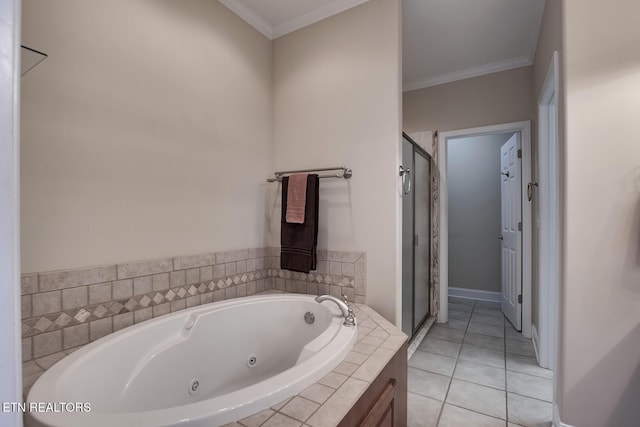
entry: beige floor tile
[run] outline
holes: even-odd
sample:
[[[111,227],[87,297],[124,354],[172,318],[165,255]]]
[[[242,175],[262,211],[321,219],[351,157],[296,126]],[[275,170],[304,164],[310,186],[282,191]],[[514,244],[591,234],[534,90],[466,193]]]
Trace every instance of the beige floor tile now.
[[[449,318],[448,322],[440,324],[440,326],[441,326],[462,331],[466,330],[469,323],[469,321]]]
[[[478,323],[470,322],[470,323],[467,329],[468,333],[469,332],[503,338],[504,336],[504,326],[495,325],[491,325],[484,323]]]
[[[455,406],[447,404],[445,403],[438,427],[505,427],[505,421]]]
[[[448,328],[442,326],[438,324],[433,326],[428,332],[427,336],[444,340],[458,343],[462,343],[465,333],[464,331]]]
[[[480,309],[498,310],[498,312],[501,308],[501,304],[500,302],[488,301],[476,301],[474,307]]]
[[[443,402],[413,393],[408,393],[408,405],[407,423],[408,427],[436,427]]]
[[[494,309],[481,307],[475,307],[473,311],[473,313],[481,314],[485,315],[492,316],[503,319],[504,317],[503,313],[498,309]]]
[[[471,321],[475,323],[483,323],[501,326],[505,325],[504,324],[504,319],[496,316],[490,315],[486,315],[479,313],[473,313],[471,317]]]
[[[515,354],[523,356],[531,357],[535,357],[535,354],[532,342],[521,341],[506,339],[506,352],[508,353]]]
[[[419,350],[426,351],[432,353],[450,357],[457,358],[459,354],[461,346],[461,343],[456,343],[435,338],[427,336],[418,347]]]
[[[475,301],[474,299],[462,298],[453,296],[449,296],[448,301],[449,299],[449,303],[455,303],[460,304],[473,306],[475,305]]]
[[[511,392],[545,401],[551,402],[553,395],[553,384],[552,380],[513,371],[507,371],[507,390]]]
[[[470,312],[466,312],[454,310],[450,310],[449,309],[448,314],[449,319],[466,320],[470,320],[472,313]]]
[[[502,352],[505,350],[504,338],[494,337],[486,335],[478,334],[470,332],[467,332],[462,343],[466,344],[470,344],[479,347]]]
[[[464,360],[458,360],[453,377],[461,380],[499,389],[504,390],[506,385],[505,380],[505,369],[494,367],[488,365],[480,364]]]
[[[449,323],[434,325],[409,362],[409,426],[432,427],[440,411],[439,427],[546,427],[550,426],[553,372],[538,366],[534,356],[532,341],[523,337],[505,318],[501,312],[499,303],[476,301],[449,297]],[[449,379],[446,375],[453,375],[453,379]],[[439,402],[447,397],[444,403]]]
[[[486,349],[467,344],[463,344],[459,358],[463,360],[467,360],[472,362],[484,364],[499,368],[503,368],[505,365],[505,357],[503,352],[500,352]]]
[[[409,367],[408,370],[408,391],[414,393],[427,397],[442,401],[445,399],[451,378],[449,377]]]
[[[454,405],[490,416],[506,420],[506,395],[505,391],[500,390],[471,383],[464,381],[453,379],[445,402]]]
[[[473,310],[473,305],[464,304],[460,303],[449,303],[448,306],[449,310],[453,310],[467,312],[472,312]]]
[[[527,427],[549,427],[552,419],[552,403],[526,397],[511,393],[508,393],[507,402],[508,400],[508,413],[509,421]]]
[[[531,340],[524,337],[521,332],[515,330],[512,325],[508,322],[506,322],[505,333],[505,337],[509,339],[521,341],[530,342]]]
[[[443,375],[450,376],[452,375],[456,364],[456,359],[432,353],[417,350],[408,362],[409,366],[431,372]]]
[[[522,356],[511,354],[506,354],[506,365],[508,370],[526,373],[532,375],[550,379],[553,379],[553,371],[540,367],[535,358]]]

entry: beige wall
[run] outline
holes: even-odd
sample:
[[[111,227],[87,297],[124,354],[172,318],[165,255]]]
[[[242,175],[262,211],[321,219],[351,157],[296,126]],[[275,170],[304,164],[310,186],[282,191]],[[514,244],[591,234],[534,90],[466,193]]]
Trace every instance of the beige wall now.
[[[400,5],[400,0],[373,0],[350,10],[275,40],[274,45],[274,131],[275,169],[285,169],[340,165],[351,167],[354,174],[351,180],[323,180],[320,189],[320,216],[319,247],[340,250],[362,250],[367,252],[367,302],[389,320],[397,321],[400,288],[398,267],[399,201],[397,172],[401,132]],[[274,202],[271,209],[274,241],[279,241],[279,203]],[[274,194],[280,189],[274,184]]]
[[[48,53],[49,57],[22,79],[22,272],[80,267],[133,260],[241,248],[265,246],[265,178],[272,170],[272,115],[271,42],[219,3],[207,0],[171,1],[136,1],[24,0],[23,5],[23,43]]]
[[[545,2],[545,7],[538,39],[535,57],[533,67],[533,96],[536,110],[537,112],[537,102],[541,91],[555,50],[562,51],[562,0],[549,0]]]
[[[531,120],[533,117],[531,89],[532,85],[532,67],[524,67],[510,70],[403,93],[403,130],[408,133],[430,130],[446,131],[526,120]]]
[[[621,0],[613,4],[596,0],[564,0],[564,14],[566,105],[566,151],[564,259],[564,296],[560,310],[563,339],[561,346],[562,378],[560,414],[563,422],[579,427],[636,426],[640,417],[640,252],[640,57],[640,27],[637,22],[640,11],[640,3],[635,0]]]

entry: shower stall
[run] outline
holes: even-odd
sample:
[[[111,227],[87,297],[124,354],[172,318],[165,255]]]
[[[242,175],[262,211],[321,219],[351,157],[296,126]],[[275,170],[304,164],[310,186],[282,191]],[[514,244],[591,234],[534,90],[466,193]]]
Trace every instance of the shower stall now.
[[[429,316],[430,298],[431,218],[431,184],[432,162],[431,156],[423,148],[403,132],[402,162],[400,173],[402,183],[402,330],[411,338],[415,335]]]

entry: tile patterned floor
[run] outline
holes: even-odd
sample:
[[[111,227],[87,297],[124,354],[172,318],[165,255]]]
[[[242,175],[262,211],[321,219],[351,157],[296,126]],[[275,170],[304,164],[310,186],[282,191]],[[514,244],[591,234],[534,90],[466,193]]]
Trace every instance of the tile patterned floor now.
[[[449,322],[445,324],[434,324],[409,361],[408,386],[408,427],[545,427],[551,425],[552,403],[552,372],[537,365],[531,340],[525,338],[510,325],[500,311],[499,303],[453,298],[449,298]]]

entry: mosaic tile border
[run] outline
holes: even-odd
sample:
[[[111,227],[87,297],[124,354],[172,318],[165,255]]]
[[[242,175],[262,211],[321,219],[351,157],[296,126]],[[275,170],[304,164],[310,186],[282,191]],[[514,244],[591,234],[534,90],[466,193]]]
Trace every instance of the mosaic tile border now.
[[[308,274],[280,270],[279,248],[256,248],[236,251],[142,261],[74,270],[22,275],[22,340],[23,361],[40,358],[86,344],[125,327],[162,315],[202,304],[250,295],[272,289],[299,293],[345,295],[352,301],[364,303],[366,284],[366,254],[360,252],[318,251],[318,269]]]
[[[430,296],[431,305],[430,310],[431,315],[437,317],[439,313],[440,301],[440,266],[439,262],[440,246],[440,174],[441,173],[438,162],[439,156],[438,139],[437,132],[434,132],[432,138],[432,157],[435,168],[435,173],[432,173],[431,188],[432,199],[431,208],[431,225],[432,229],[431,246],[431,264],[430,269],[431,273]]]

